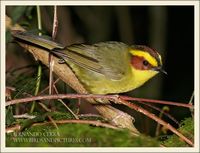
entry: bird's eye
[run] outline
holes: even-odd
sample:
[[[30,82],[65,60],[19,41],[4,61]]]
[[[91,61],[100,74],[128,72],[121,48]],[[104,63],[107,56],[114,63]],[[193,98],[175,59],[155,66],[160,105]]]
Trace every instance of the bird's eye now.
[[[148,61],[144,60],[143,63],[144,66],[148,66],[149,62],[148,64]]]

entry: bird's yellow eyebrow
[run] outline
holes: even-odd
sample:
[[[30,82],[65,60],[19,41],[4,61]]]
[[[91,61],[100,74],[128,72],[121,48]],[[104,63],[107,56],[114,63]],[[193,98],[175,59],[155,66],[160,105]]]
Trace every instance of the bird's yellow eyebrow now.
[[[158,65],[158,64],[155,58],[153,57],[147,52],[139,50],[130,49],[130,52],[132,55],[142,57],[148,61],[152,66],[157,67]]]

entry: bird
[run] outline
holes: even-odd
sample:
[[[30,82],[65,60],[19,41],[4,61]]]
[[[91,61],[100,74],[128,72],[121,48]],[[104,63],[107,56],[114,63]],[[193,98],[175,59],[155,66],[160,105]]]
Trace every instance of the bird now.
[[[12,35],[17,42],[22,42],[40,47],[51,53],[59,58],[59,64],[67,64],[72,70],[88,92],[94,94],[116,94],[131,91],[142,86],[146,82],[152,78],[160,72],[167,74],[163,69],[162,58],[158,51],[144,45],[129,45],[122,42],[113,41],[101,42],[96,43],[91,45],[85,44],[74,44],[67,46],[65,46],[53,40],[49,37],[36,35],[29,32],[19,31],[16,30],[11,32]]]

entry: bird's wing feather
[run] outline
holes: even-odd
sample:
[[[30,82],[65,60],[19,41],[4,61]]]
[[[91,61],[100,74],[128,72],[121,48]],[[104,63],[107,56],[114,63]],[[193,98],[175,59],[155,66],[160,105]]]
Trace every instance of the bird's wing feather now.
[[[99,62],[102,66],[103,67],[102,72],[105,75],[109,78],[116,80],[120,80],[128,71],[129,65],[129,59],[128,46],[123,43],[117,42],[108,42],[104,43],[99,43],[95,45],[98,46],[99,49],[98,50],[95,54],[96,58],[100,61]]]
[[[66,59],[77,65],[81,67],[101,74],[105,76],[106,78],[116,80],[120,80],[128,71],[129,66],[128,65],[129,63],[128,46],[122,43],[118,42],[111,42],[97,43],[93,45],[76,44],[66,47],[63,46],[63,45],[51,40],[51,38],[46,38],[48,37],[34,35],[30,33],[26,32],[17,31],[13,31],[12,34],[18,41],[25,41],[34,45],[36,45],[44,48],[52,52],[61,58]]]
[[[24,41],[32,44],[35,45],[42,47],[49,50],[52,50],[57,48],[58,49],[64,49],[65,45],[64,47],[63,45],[52,40],[51,37],[45,36],[41,36],[35,35],[29,32],[25,32],[14,30],[16,31],[12,31],[12,34],[17,41]]]
[[[67,49],[65,50],[56,50],[54,53],[63,58],[65,58],[78,65],[83,68],[91,70],[101,74],[110,79],[116,80],[120,80],[128,71],[129,58],[127,50],[129,48],[125,44],[117,42],[106,42],[104,43],[99,43],[92,45],[85,45],[81,44],[77,45],[73,45],[65,48]]]

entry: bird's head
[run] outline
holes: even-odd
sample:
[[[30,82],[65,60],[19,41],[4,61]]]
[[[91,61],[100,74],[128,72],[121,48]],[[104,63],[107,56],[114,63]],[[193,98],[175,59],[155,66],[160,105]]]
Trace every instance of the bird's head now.
[[[162,68],[162,60],[161,56],[157,51],[146,46],[137,45],[133,45],[129,50],[129,51],[131,55],[131,62],[132,70],[133,74],[139,83],[140,84],[142,84],[160,72],[167,74]]]

